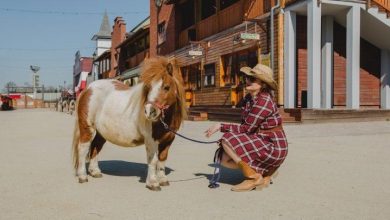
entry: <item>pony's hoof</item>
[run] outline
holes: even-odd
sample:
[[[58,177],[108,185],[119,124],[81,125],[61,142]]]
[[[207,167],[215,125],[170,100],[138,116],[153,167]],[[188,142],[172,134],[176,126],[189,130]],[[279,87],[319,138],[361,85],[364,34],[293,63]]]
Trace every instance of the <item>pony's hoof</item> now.
[[[148,186],[148,185],[145,187],[152,191],[161,191],[161,187],[159,186]]]
[[[161,186],[169,186],[170,185],[169,181],[163,181],[165,182],[161,182],[160,185]]]
[[[87,178],[83,179],[85,178],[79,178],[79,183],[84,183],[88,182],[88,179]]]
[[[104,176],[100,173],[95,173],[97,174],[92,174],[90,175],[94,178],[101,178]]]

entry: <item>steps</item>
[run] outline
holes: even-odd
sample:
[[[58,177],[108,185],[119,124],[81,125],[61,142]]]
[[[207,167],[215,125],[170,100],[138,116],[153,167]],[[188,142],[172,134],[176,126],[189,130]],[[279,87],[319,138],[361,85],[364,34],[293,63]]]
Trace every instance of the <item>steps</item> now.
[[[188,120],[193,121],[207,121],[208,119],[208,113],[203,111],[202,111],[192,110],[194,111],[190,111],[188,116]]]

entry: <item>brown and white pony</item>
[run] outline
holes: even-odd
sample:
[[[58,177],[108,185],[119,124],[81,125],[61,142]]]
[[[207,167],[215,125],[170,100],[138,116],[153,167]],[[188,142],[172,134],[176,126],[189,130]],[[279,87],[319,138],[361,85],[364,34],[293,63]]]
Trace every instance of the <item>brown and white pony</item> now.
[[[80,183],[87,182],[86,160],[89,160],[88,172],[93,177],[102,177],[98,164],[98,155],[106,141],[125,147],[134,147],[142,145],[146,146],[148,169],[146,181],[146,187],[156,191],[161,190],[160,186],[170,185],[164,171],[169,148],[175,137],[172,133],[165,130],[160,120],[161,116],[173,131],[177,131],[186,115],[185,101],[182,77],[176,65],[172,65],[166,58],[159,57],[157,58],[149,59],[144,62],[139,84],[131,88],[116,80],[101,80],[91,83],[88,88],[81,93],[76,108],[76,120],[73,143],[73,155],[74,167]]]

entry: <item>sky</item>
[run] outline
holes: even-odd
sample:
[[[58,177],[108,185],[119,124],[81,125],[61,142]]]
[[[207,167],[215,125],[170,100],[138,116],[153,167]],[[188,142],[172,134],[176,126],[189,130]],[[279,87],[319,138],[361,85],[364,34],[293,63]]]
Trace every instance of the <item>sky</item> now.
[[[111,27],[116,16],[121,16],[125,20],[128,31],[149,16],[149,0],[0,0],[0,92],[8,81],[14,81],[18,86],[22,86],[26,83],[32,84],[32,72],[29,65],[36,65],[41,67],[40,73],[40,85],[59,87],[63,85],[65,80],[67,85],[72,84],[73,66],[76,52],[80,50],[82,56],[91,57],[96,47],[96,42],[91,40],[92,36],[99,31],[105,9],[108,14]]]

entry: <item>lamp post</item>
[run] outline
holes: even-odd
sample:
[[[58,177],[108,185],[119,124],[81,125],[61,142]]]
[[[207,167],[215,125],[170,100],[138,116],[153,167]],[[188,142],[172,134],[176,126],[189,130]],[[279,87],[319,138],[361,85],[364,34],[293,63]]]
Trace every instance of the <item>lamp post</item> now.
[[[39,87],[39,74],[37,74],[40,69],[40,67],[38,66],[30,65],[30,68],[33,72],[33,99],[36,99],[36,93],[37,91],[36,92],[38,85]]]
[[[96,50],[93,54],[93,70],[92,68],[93,74],[93,81],[97,80],[96,79],[96,75],[97,69],[96,65],[97,66],[95,61],[97,57],[97,55]]]

